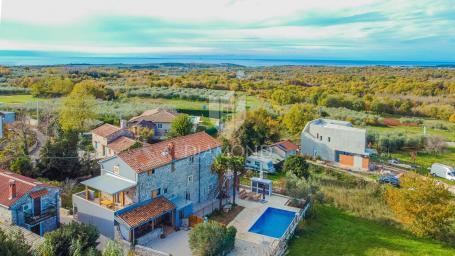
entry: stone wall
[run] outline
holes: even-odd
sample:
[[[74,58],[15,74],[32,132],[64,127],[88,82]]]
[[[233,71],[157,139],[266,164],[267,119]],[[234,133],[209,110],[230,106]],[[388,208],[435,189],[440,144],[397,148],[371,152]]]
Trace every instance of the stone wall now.
[[[203,152],[197,155],[176,161],[172,169],[172,164],[168,164],[162,167],[155,169],[154,173],[150,172],[144,172],[138,175],[138,180],[137,191],[138,201],[144,201],[151,198],[151,192],[157,189],[161,189],[161,194],[169,198],[174,197],[178,197],[189,200],[195,203],[203,202],[209,199],[209,192],[216,186],[217,180],[217,176],[211,172],[211,166],[215,157],[221,153],[221,149],[217,148],[212,150]]]

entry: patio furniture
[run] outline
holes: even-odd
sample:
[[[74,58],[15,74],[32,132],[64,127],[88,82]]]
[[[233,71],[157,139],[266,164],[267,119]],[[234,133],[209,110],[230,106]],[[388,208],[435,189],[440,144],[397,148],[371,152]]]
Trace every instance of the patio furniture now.
[[[113,202],[110,200],[102,200],[101,199],[100,204],[110,208],[113,206]]]

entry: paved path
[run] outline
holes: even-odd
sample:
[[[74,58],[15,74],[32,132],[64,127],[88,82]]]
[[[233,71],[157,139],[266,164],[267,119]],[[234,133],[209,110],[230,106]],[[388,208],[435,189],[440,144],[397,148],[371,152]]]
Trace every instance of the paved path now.
[[[189,245],[188,239],[188,235],[189,231],[181,230],[172,233],[163,239],[156,239],[147,244],[146,246],[156,250],[164,252],[169,253],[174,256],[186,256],[191,255],[191,251]]]
[[[32,161],[35,161],[39,159],[40,155],[41,148],[44,146],[47,140],[46,136],[40,131],[36,128],[32,128],[31,130],[36,134],[37,141],[35,146],[30,152],[30,157]]]

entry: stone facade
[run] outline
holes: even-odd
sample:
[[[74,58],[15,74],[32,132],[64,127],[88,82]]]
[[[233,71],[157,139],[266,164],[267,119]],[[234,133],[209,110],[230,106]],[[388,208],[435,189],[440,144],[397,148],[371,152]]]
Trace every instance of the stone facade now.
[[[112,156],[114,155],[114,152],[107,147],[109,143],[122,136],[128,137],[132,138],[133,136],[132,132],[131,132],[126,129],[119,129],[118,131],[113,133],[106,137],[103,137],[96,134],[92,133],[92,144],[95,152],[95,156],[96,158],[100,158]]]
[[[176,161],[172,163],[147,172],[144,172],[138,175],[137,196],[139,201],[144,201],[152,198],[152,191],[160,190],[159,194],[169,198],[178,197],[185,199],[194,203],[200,203],[206,201],[215,188],[217,181],[217,176],[211,172],[211,166],[215,157],[221,153],[221,149],[217,148],[212,150],[204,152],[200,154]]]

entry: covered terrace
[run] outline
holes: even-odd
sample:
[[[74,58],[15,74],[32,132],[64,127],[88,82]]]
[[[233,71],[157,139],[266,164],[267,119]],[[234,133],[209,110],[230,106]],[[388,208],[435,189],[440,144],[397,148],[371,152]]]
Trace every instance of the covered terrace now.
[[[104,207],[114,210],[122,209],[127,205],[131,204],[132,200],[126,195],[128,190],[132,189],[136,186],[136,182],[108,173],[101,175],[82,182],[81,184],[85,185],[85,190],[77,195],[83,197],[87,200],[95,202]]]
[[[125,208],[116,212],[115,215],[115,221],[122,238],[130,242],[136,244],[137,240],[147,235],[148,237],[141,240],[151,240],[160,235],[173,231],[175,227],[176,211],[176,205],[164,197],[156,197],[158,198],[148,200]]]

